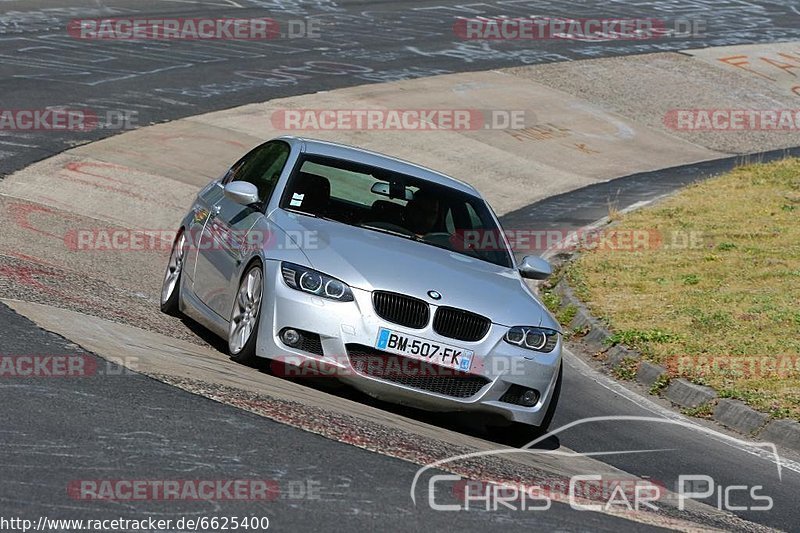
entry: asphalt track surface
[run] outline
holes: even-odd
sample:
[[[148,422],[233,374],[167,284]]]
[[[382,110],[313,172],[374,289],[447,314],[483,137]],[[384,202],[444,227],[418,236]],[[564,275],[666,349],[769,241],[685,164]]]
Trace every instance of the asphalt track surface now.
[[[71,2],[0,0],[0,92],[3,109],[26,109],[65,106],[104,110],[135,110],[139,126],[257,101],[353,85],[470,70],[696,47],[800,39],[800,18],[790,2],[688,1],[643,1],[632,7],[622,2],[497,2],[468,7],[432,2],[403,3],[254,0]],[[407,487],[417,467],[302,432],[177,390],[142,376],[0,383],[4,422],[0,428],[5,454],[0,504],[3,515],[99,517],[157,515],[258,514],[258,505],[232,502],[222,509],[175,502],[109,506],[73,501],[64,495],[64,485],[71,479],[124,477],[205,479],[263,477],[285,481],[282,497],[261,507],[276,527],[287,529],[370,529],[380,524],[388,529],[483,529],[487,527],[605,530],[629,530],[640,526],[608,517],[576,513],[563,505],[531,517],[515,513],[436,513],[410,504]],[[666,453],[606,455],[603,460],[631,473],[656,479],[672,489],[679,474],[710,475],[719,486],[762,485],[775,502],[771,512],[735,511],[744,518],[784,530],[798,530],[800,519],[796,506],[800,474],[784,467],[780,482],[774,463],[695,430],[660,424],[627,421],[580,425],[559,436],[562,444],[580,452],[669,449]],[[280,40],[268,43],[153,42],[145,44],[76,41],[65,34],[64,26],[71,18],[136,15],[270,17],[285,21],[317,15],[334,24],[317,39]],[[452,37],[452,16],[545,15],[581,16],[609,16],[705,19],[707,32],[700,38],[588,43],[555,41],[484,44],[459,42]],[[578,227],[604,216],[608,198],[613,194],[621,208],[647,200],[731,165],[724,162],[632,177],[545,200],[504,217],[505,226]],[[657,408],[633,397],[578,365],[566,367],[563,399],[553,427],[592,416],[614,415],[663,416]],[[82,134],[42,132],[20,134],[0,131],[0,176],[77,144],[113,134],[111,129]],[[0,306],[0,353],[75,353],[75,348]],[[289,498],[289,482],[318,481],[324,498],[310,503]]]
[[[269,517],[272,531],[409,531],[484,530],[500,524],[509,531],[576,529],[599,531],[624,531],[653,530],[620,518],[575,511],[565,504],[556,504],[545,512],[437,512],[424,505],[412,507],[408,490],[418,466],[333,441],[186,392],[138,374],[122,373],[99,358],[85,353],[107,372],[78,379],[27,379],[0,384],[4,423],[1,430],[3,487],[0,491],[0,516],[34,519],[38,517],[86,519],[142,518],[169,519],[212,517]],[[72,499],[66,488],[77,481],[101,479],[234,480],[270,480],[270,498],[264,501],[132,501],[110,502]],[[4,351],[13,353],[82,354],[74,346],[0,305]]]

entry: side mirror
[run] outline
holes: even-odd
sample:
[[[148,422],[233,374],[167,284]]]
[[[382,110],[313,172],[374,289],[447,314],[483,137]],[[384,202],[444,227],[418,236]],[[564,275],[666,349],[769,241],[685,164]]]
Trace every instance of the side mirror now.
[[[528,279],[541,280],[547,279],[552,273],[551,265],[545,260],[537,256],[525,256],[522,260],[518,267],[521,276]]]
[[[224,188],[224,195],[228,198],[237,203],[245,206],[249,206],[259,202],[259,196],[257,187],[249,182],[239,181],[234,181],[227,184]]]

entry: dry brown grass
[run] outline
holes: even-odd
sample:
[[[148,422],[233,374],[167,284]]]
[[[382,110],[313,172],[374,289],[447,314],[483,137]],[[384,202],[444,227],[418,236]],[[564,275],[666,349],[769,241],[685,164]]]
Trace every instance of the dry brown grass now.
[[[617,340],[638,347],[649,360],[668,365],[673,376],[680,375],[715,388],[721,396],[738,398],[765,412],[800,419],[800,159],[788,159],[771,164],[745,166],[725,175],[688,188],[658,205],[623,216],[615,229],[643,230],[660,235],[661,244],[637,251],[619,251],[601,247],[585,252],[567,271],[570,281],[595,314],[608,320]]]

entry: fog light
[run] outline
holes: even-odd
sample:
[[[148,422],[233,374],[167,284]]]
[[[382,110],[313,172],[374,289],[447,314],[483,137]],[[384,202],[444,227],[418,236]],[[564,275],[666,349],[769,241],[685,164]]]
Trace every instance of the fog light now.
[[[539,399],[539,395],[536,390],[528,389],[523,394],[521,400],[523,405],[526,406],[531,407],[536,405]]]
[[[501,402],[508,403],[525,407],[534,407],[538,402],[540,398],[540,394],[538,390],[525,387],[513,383],[500,399]]]
[[[297,331],[293,329],[285,329],[281,334],[281,338],[284,343],[290,346],[295,346],[299,343],[301,339],[301,335]]]

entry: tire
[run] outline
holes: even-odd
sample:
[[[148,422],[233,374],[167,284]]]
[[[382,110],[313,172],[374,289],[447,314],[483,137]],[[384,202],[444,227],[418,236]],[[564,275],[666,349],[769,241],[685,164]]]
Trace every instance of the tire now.
[[[558,373],[549,405],[541,424],[538,426],[534,426],[515,422],[504,426],[497,426],[490,428],[492,434],[509,443],[515,446],[524,446],[547,433],[554,417],[560,397],[563,377],[563,362],[559,366]]]
[[[260,262],[254,262],[245,272],[239,284],[233,304],[229,325],[228,342],[229,352],[231,359],[237,362],[250,365],[254,363],[256,359],[255,353],[260,322],[260,314],[263,297],[263,268]]]
[[[561,362],[558,370],[558,374],[551,398],[551,400],[545,415],[540,426],[536,430],[536,438],[547,433],[554,417],[560,398],[563,378],[563,362]]]
[[[185,234],[182,230],[176,238],[173,244],[168,265],[167,266],[162,284],[162,289],[160,301],[160,310],[164,313],[173,316],[178,316],[181,314],[179,309],[180,289],[180,285],[184,263],[186,255],[186,241]]]

